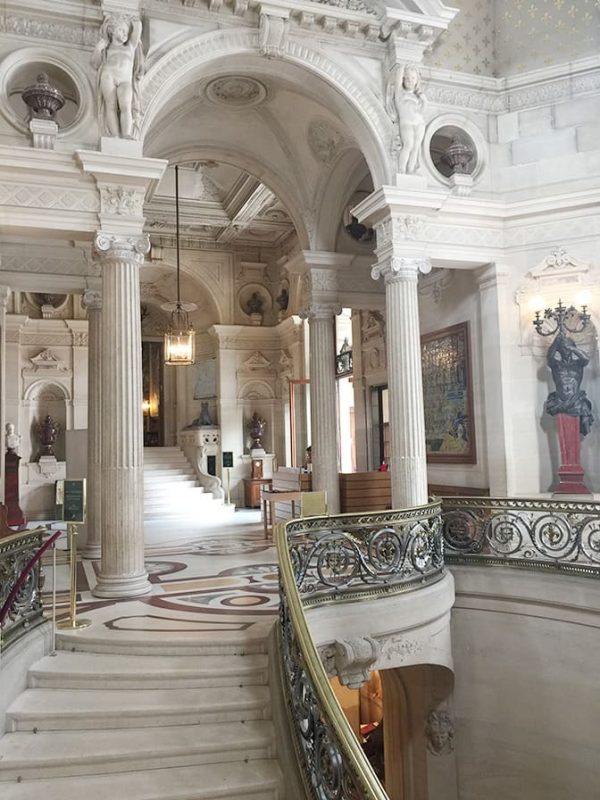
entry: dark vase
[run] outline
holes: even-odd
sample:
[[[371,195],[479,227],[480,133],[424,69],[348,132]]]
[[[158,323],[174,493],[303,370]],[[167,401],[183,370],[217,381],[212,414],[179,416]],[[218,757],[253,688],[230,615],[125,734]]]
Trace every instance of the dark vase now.
[[[55,456],[54,449],[54,445],[56,444],[58,433],[58,426],[50,415],[47,415],[41,424],[39,430],[39,440],[42,447],[41,456]]]
[[[266,420],[263,419],[255,412],[252,417],[249,431],[252,441],[251,449],[263,449],[262,438],[264,436],[266,425]]]

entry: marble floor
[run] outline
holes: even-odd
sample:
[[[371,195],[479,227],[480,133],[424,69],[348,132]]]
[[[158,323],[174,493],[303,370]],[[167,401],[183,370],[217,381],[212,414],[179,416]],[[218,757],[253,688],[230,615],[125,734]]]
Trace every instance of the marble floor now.
[[[95,598],[91,592],[101,563],[82,559],[78,564],[77,597],[77,617],[90,619],[92,625],[75,633],[77,637],[88,638],[146,642],[155,640],[163,645],[200,635],[205,639],[233,642],[266,637],[278,608],[278,583],[276,551],[273,542],[265,540],[259,511],[239,511],[231,522],[212,531],[206,531],[194,541],[170,546],[152,547],[146,550],[146,566],[152,586],[152,592],[140,598],[114,601]],[[56,615],[58,620],[68,618],[68,556],[62,539],[57,554],[57,592]],[[52,560],[50,556],[45,563],[44,605],[50,615],[52,603]]]

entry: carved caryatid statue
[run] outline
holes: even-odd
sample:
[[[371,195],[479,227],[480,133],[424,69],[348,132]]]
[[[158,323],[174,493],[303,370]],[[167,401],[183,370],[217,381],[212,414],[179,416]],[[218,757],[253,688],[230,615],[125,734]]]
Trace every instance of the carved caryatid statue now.
[[[92,64],[97,71],[97,94],[100,123],[104,131],[113,137],[132,138],[139,132],[139,119],[141,114],[140,93],[140,83],[144,68],[144,57],[141,39],[142,23],[140,19],[123,16],[108,15],[105,19],[100,32],[100,38],[92,57]]]
[[[427,101],[421,87],[420,74],[416,66],[410,64],[405,66],[397,65],[391,72],[387,89],[387,110],[394,121],[398,123],[401,148],[398,159],[398,172],[403,173],[415,173],[419,166],[419,158],[420,150],[425,134],[425,126],[424,111]]]
[[[551,415],[562,414],[579,417],[580,433],[584,436],[589,432],[593,421],[592,408],[591,403],[586,394],[581,388],[584,368],[589,362],[589,358],[581,349],[577,347],[573,339],[560,332],[549,347],[547,354],[547,364],[551,371],[556,390],[550,393],[546,401],[545,408],[546,412]]]

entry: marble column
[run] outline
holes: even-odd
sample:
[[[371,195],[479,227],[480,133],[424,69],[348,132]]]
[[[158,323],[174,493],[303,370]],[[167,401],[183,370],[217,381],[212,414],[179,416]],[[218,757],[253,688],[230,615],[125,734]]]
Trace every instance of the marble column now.
[[[310,402],[311,406],[311,445],[312,467],[312,488],[316,491],[326,490],[327,494],[327,505],[329,514],[337,514],[340,510],[338,465],[337,418],[337,392],[335,372],[335,355],[334,316],[342,310],[338,305],[331,303],[312,303],[306,313],[309,323]]]
[[[102,492],[101,515],[102,525],[101,546],[102,554],[100,574],[93,595],[107,598],[128,597],[146,594],[151,588],[144,565],[142,381],[139,269],[149,248],[147,237],[124,237],[100,233],[96,238],[95,246],[102,265],[102,292],[101,337],[102,346],[101,433],[101,478]]]
[[[6,413],[6,318],[8,301],[10,294],[10,289],[5,286],[0,286],[0,435],[2,445],[0,449],[0,502],[4,504],[5,500],[5,454],[6,450],[5,443]]]
[[[101,337],[101,321],[102,293],[96,290],[86,290],[83,295],[82,303],[88,314],[88,391],[87,452],[87,501],[86,542],[82,550],[82,557],[97,560],[101,557],[102,503],[101,447],[103,419],[101,409],[102,378],[101,367],[102,342]]]
[[[371,272],[374,279],[384,276],[386,289],[386,342],[387,352],[390,424],[390,451],[389,468],[391,475],[392,507],[396,509],[425,504],[428,499],[425,436],[417,281],[419,271],[427,270],[427,259],[420,257],[403,257],[394,255],[381,258]]]

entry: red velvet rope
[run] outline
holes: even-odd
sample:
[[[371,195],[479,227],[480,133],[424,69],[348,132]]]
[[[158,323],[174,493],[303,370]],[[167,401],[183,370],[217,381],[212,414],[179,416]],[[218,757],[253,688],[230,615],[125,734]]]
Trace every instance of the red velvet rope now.
[[[62,535],[63,531],[59,530],[49,538],[28,562],[25,568],[21,573],[15,585],[9,594],[5,602],[0,610],[0,627],[3,627],[6,618],[20,589],[25,582],[29,574],[36,564],[41,558],[48,548]]]

